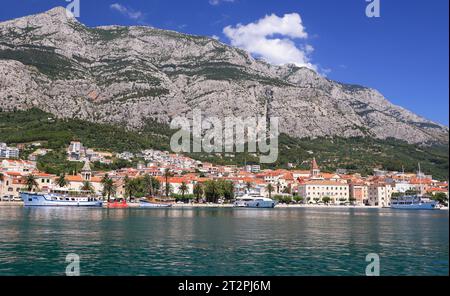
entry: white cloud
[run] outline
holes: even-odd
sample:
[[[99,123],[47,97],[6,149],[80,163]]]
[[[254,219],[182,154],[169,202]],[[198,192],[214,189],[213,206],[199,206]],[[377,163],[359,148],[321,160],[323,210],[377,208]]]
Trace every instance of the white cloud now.
[[[119,12],[123,15],[133,20],[139,21],[143,21],[145,17],[145,15],[143,12],[135,10],[131,8],[128,8],[118,3],[115,3],[111,5],[110,6],[111,9]]]
[[[245,25],[239,24],[236,27],[228,26],[223,29],[223,33],[230,39],[232,45],[246,50],[252,54],[265,60],[270,63],[278,65],[291,63],[301,67],[307,67],[316,70],[318,67],[310,62],[309,55],[313,52],[314,48],[306,42],[308,35],[302,22],[301,16],[296,13],[292,13],[279,17],[274,14],[266,16],[256,22]],[[301,40],[303,44],[297,46],[296,42]]]
[[[220,40],[220,37],[216,35],[212,35],[211,37],[216,40]]]
[[[218,5],[222,3],[223,2],[235,2],[235,0],[209,0],[209,3],[212,5]]]

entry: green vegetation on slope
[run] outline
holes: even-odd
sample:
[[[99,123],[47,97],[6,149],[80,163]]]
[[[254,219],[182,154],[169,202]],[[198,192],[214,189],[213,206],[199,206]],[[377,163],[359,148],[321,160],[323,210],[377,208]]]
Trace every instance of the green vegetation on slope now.
[[[405,171],[415,171],[419,161],[424,172],[432,174],[435,178],[447,179],[449,170],[448,145],[432,145],[426,146],[412,145],[402,141],[393,139],[381,140],[360,137],[356,138],[337,138],[298,139],[282,134],[279,139],[279,155],[277,163],[262,166],[268,168],[286,167],[287,163],[291,163],[300,168],[308,168],[309,161],[314,154],[324,171],[333,171],[338,168],[344,168],[351,172],[360,172],[364,174],[369,174],[375,166],[381,169],[396,170],[400,171],[404,167]],[[94,123],[73,119],[57,119],[52,115],[37,109],[32,109],[27,111],[7,112],[0,112],[0,142],[6,142],[12,144],[40,141],[44,142],[45,146],[56,151],[39,160],[45,171],[53,172],[58,171],[67,164],[60,152],[73,140],[82,141],[87,147],[114,152],[121,152],[125,151],[136,152],[149,148],[161,150],[169,150],[169,144],[170,136],[176,131],[163,124],[149,121],[141,131],[131,131],[119,126]],[[258,163],[257,155],[242,153],[233,155],[193,153],[188,156],[201,160],[219,164],[231,164]],[[108,167],[102,167],[98,164],[98,169],[104,169],[122,167],[128,164],[118,163]],[[79,169],[69,167],[68,172]]]

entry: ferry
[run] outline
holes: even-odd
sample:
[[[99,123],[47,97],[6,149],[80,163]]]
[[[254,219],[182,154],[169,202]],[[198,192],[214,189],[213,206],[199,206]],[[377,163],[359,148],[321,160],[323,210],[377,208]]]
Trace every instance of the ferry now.
[[[394,209],[417,210],[435,210],[440,209],[437,202],[421,196],[416,195],[414,196],[407,196],[399,197],[399,198],[395,200],[391,200],[391,208]]]
[[[439,209],[439,203],[435,201],[431,200],[420,195],[412,195],[408,196],[403,196],[396,199],[392,199],[391,202],[390,208],[394,209],[417,210],[434,210]],[[419,191],[423,193],[422,178],[422,174],[421,170],[420,163],[418,163],[418,169],[419,183],[420,187]]]
[[[55,206],[62,207],[66,206],[81,207],[102,207],[103,202],[97,198],[91,195],[91,193],[81,191],[73,192],[66,191],[64,192],[36,193],[37,192],[20,192],[20,197],[24,203],[25,206]]]
[[[275,206],[275,201],[269,198],[267,198],[257,194],[247,194],[241,197],[237,197],[235,203],[234,202],[234,207],[256,208],[274,208]]]

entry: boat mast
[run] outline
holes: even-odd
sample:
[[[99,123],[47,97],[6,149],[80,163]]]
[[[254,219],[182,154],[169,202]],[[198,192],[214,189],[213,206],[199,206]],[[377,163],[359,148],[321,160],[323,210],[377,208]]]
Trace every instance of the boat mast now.
[[[420,189],[419,196],[423,195],[422,194],[422,175],[421,171],[420,162],[418,164],[419,183],[419,191]]]

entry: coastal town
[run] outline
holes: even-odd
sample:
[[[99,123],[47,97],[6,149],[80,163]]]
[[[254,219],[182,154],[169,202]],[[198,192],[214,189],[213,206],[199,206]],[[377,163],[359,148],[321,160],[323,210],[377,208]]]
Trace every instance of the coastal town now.
[[[242,166],[230,165],[216,165],[165,151],[145,150],[140,153],[141,161],[136,165],[111,171],[96,171],[91,168],[91,162],[111,163],[112,157],[131,161],[136,155],[125,151],[115,155],[109,152],[100,152],[87,148],[79,141],[72,141],[66,150],[67,160],[83,163],[81,171],[58,175],[45,173],[37,169],[36,159],[47,153],[47,149],[41,148],[39,143],[34,143],[35,150],[25,159],[19,158],[19,148],[9,147],[4,143],[0,143],[0,196],[2,202],[20,201],[19,193],[23,191],[48,192],[57,190],[74,191],[89,191],[104,198],[133,201],[150,195],[163,196],[181,204],[229,204],[234,198],[251,192],[276,200],[279,205],[326,205],[388,207],[393,199],[401,195],[416,194],[437,197],[443,205],[448,198],[448,181],[433,180],[433,176],[418,172],[403,172],[374,169],[372,175],[362,177],[359,173],[348,174],[344,169],[333,172],[323,172],[313,156],[309,161],[310,170],[288,169],[261,169],[260,165],[250,164]],[[136,188],[147,179],[151,185],[149,191]]]

